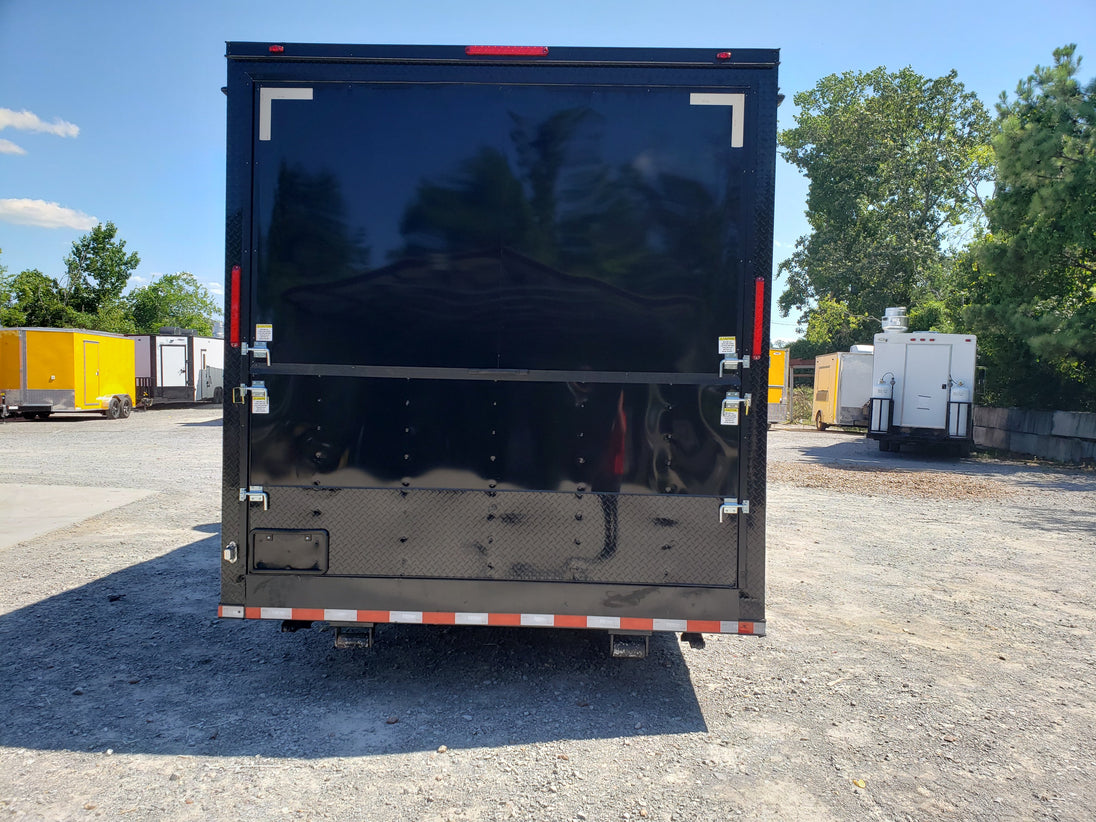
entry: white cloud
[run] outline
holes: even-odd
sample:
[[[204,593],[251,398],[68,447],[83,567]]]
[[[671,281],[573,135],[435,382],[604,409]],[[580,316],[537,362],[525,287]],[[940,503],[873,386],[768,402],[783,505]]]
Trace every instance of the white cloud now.
[[[67,228],[87,230],[96,226],[99,221],[95,217],[62,206],[57,203],[27,199],[0,199],[0,222],[51,228]]]
[[[0,108],[0,130],[9,127],[20,130],[51,134],[62,137],[76,137],[79,133],[79,126],[57,118],[51,123],[47,123],[28,110],[16,111],[5,108]]]
[[[224,297],[224,286],[223,282],[208,282],[204,284],[208,291],[215,297]]]
[[[25,150],[16,144],[4,139],[0,139],[0,154],[9,154],[22,155],[27,154]]]

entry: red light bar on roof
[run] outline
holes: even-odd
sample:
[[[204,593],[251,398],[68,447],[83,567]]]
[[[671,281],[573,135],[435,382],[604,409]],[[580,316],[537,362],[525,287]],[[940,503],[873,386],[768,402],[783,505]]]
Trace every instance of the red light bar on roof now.
[[[504,46],[467,46],[465,50],[467,55],[474,56],[547,56],[549,52],[548,47]]]

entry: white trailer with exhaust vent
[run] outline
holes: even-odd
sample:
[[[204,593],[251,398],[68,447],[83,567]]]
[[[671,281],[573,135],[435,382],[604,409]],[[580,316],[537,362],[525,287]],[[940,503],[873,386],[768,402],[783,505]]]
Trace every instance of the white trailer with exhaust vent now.
[[[977,344],[975,335],[898,331],[890,330],[876,335],[874,339],[873,384],[868,437],[879,441],[881,451],[898,451],[903,444],[941,444],[950,446],[961,456],[969,456],[973,442],[973,425],[972,410]]]

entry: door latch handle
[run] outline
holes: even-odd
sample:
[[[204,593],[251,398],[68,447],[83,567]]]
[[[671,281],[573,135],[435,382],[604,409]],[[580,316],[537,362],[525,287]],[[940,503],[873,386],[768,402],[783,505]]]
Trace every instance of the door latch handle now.
[[[719,508],[719,521],[723,524],[725,515],[745,514],[749,513],[749,501],[745,500],[738,502],[728,498],[723,500]]]
[[[258,342],[253,346],[249,346],[245,341],[240,344],[241,355],[245,356],[252,355],[257,359],[261,357],[265,360],[265,364],[270,367],[270,351],[264,342]]]
[[[740,367],[744,369],[749,368],[750,358],[746,356],[742,358],[725,358],[720,361],[718,372],[720,379],[724,376],[725,368],[736,368]]]
[[[263,506],[263,510],[269,510],[269,494],[263,490],[262,486],[251,486],[248,488],[241,488],[239,494],[239,500],[249,502],[247,503],[261,502]]]

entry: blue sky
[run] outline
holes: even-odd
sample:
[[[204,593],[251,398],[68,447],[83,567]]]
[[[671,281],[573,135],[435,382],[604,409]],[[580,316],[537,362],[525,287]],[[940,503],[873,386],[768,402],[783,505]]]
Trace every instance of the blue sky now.
[[[1050,64],[1054,47],[1076,41],[1085,79],[1096,74],[1096,2],[1089,0],[969,2],[962,0],[839,2],[704,0],[654,3],[614,0],[460,0],[369,1],[193,0],[184,3],[120,0],[0,0],[0,263],[13,273],[32,267],[59,278],[72,243],[98,221],[114,221],[128,248],[143,260],[130,285],[143,284],[162,274],[188,270],[218,295],[223,291],[225,83],[225,40],[432,44],[497,44],[781,49],[780,85],[787,98],[779,114],[780,128],[793,126],[792,96],[835,71],[909,67],[929,77],[957,69],[960,80],[989,106],[1040,64]],[[775,261],[785,258],[807,226],[803,216],[807,184],[791,166],[778,161]],[[794,338],[795,320],[773,314],[772,338]]]

